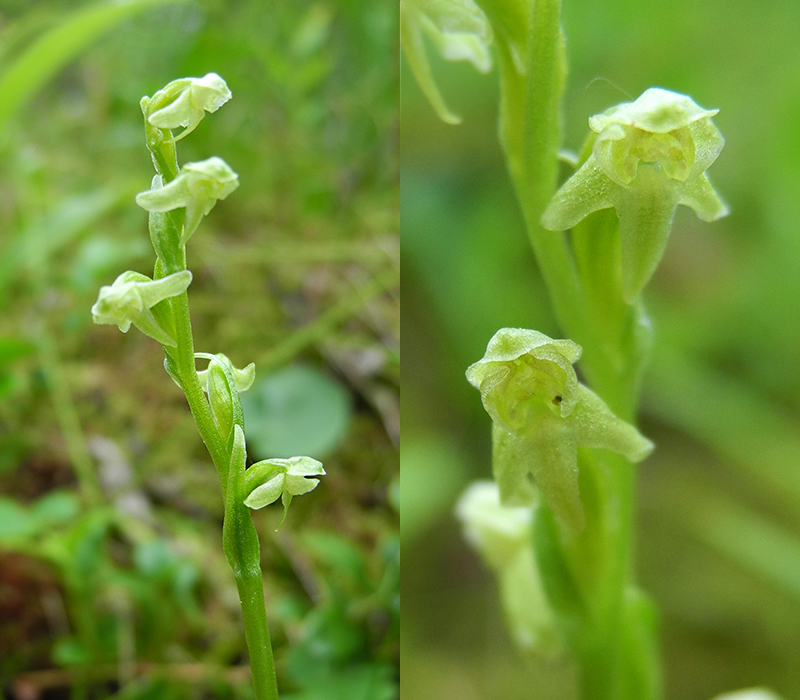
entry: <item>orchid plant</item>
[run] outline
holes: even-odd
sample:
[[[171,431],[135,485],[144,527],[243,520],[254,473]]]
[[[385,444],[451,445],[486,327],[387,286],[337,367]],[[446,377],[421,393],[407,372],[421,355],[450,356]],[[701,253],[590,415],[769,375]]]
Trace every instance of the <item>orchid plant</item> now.
[[[467,380],[477,388],[492,422],[494,483],[481,482],[468,488],[456,508],[466,536],[497,577],[508,628],[521,648],[532,653],[566,653],[578,670],[578,693],[582,700],[656,700],[662,696],[655,606],[633,581],[631,558],[636,467],[655,446],[635,428],[640,382],[654,333],[641,297],[664,252],[678,205],[690,207],[702,221],[714,221],[729,212],[706,174],[725,144],[712,120],[718,110],[702,108],[688,96],[658,86],[590,118],[586,142],[577,158],[569,159],[561,149],[561,103],[567,77],[559,0],[401,0],[402,43],[410,68],[438,115],[449,124],[460,121],[446,106],[431,74],[423,37],[447,60],[469,59],[482,72],[496,61],[500,74],[500,137],[528,233],[558,321],[570,340],[550,338],[531,329],[502,328],[490,340],[484,357],[467,369]],[[767,691],[754,690],[724,697],[773,698]],[[559,169],[566,159],[574,170],[559,187]]]
[[[244,417],[239,394],[251,387],[255,376],[254,364],[238,370],[224,354],[195,353],[187,293],[193,275],[187,268],[186,244],[206,215],[238,187],[238,175],[218,156],[179,167],[175,143],[189,134],[208,113],[215,112],[232,97],[223,78],[212,72],[203,77],[175,80],[151,97],[142,98],[146,141],[156,171],[150,189],[136,195],[136,202],[149,213],[150,236],[157,257],[152,278],[135,271],[124,272],[109,286],[102,287],[91,313],[96,324],[115,324],[125,333],[133,325],[163,346],[166,371],[184,393],[200,433],[219,475],[224,503],[223,548],[235,577],[241,604],[256,700],[278,700],[278,690],[265,606],[258,537],[250,513],[281,498],[284,508],[282,523],[293,497],[312,491],[325,473],[321,463],[309,457],[267,460],[247,468]],[[197,359],[209,362],[206,369],[197,371]],[[175,137],[172,130],[183,129]]]

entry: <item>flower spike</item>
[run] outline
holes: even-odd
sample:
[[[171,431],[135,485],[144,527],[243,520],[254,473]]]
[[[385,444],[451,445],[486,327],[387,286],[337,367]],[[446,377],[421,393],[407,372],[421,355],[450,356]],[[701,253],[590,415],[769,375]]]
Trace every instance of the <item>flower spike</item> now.
[[[492,66],[489,48],[492,38],[491,26],[483,12],[473,0],[401,0],[400,6],[401,24],[401,41],[407,61],[421,89],[443,122],[454,124],[460,123],[460,118],[448,109],[436,84],[427,56],[423,38],[426,34],[446,60],[468,60],[482,73],[488,72]]]
[[[592,154],[584,164],[555,194],[542,217],[542,225],[549,230],[567,230],[596,210],[615,206],[620,223],[623,291],[626,301],[633,302],[654,272],[663,254],[677,205],[689,206],[703,221],[713,221],[727,214],[728,210],[711,185],[704,171],[717,159],[725,141],[711,120],[719,110],[704,110],[687,96],[659,88],[650,88],[633,102],[619,105],[589,119],[590,128],[597,133]]]
[[[489,342],[485,356],[467,369],[467,377],[471,384],[480,390],[483,404],[493,420],[493,468],[503,506],[531,505],[537,487],[556,514],[576,530],[583,527],[584,519],[578,484],[577,446],[612,450],[635,462],[641,461],[654,446],[632,426],[614,415],[604,401],[578,381],[573,365],[580,357],[581,347],[569,340],[554,340],[538,331],[506,328],[498,331]]]
[[[152,308],[160,302],[184,293],[193,279],[190,271],[181,271],[157,280],[153,280],[145,275],[130,270],[118,276],[111,286],[101,286],[97,300],[91,309],[93,320],[96,324],[116,324],[122,332],[128,332],[132,323],[144,333],[164,345],[172,347],[177,346],[172,329],[166,329],[153,313]]]
[[[203,217],[209,213],[218,200],[223,200],[239,186],[238,176],[225,161],[215,156],[202,161],[185,164],[176,178],[164,186],[158,187],[159,183],[154,180],[154,189],[139,193],[136,197],[136,203],[145,210],[152,212],[163,212],[185,207],[186,215],[180,245],[185,245],[189,238],[198,227]]]

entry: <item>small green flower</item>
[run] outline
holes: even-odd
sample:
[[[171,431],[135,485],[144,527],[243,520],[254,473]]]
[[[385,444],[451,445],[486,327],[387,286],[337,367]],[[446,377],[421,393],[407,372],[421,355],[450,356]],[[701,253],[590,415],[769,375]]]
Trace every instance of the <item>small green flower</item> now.
[[[555,513],[576,529],[581,529],[584,521],[578,485],[577,449],[579,445],[615,451],[636,463],[649,454],[654,446],[632,426],[614,415],[602,399],[578,381],[573,365],[580,357],[581,347],[569,340],[554,340],[538,331],[506,328],[498,331],[489,342],[484,358],[469,367],[466,374],[471,384],[480,390],[483,404],[493,420],[493,468],[503,505],[529,505],[534,501],[536,488],[540,490]]]
[[[488,48],[492,40],[491,26],[483,12],[472,0],[400,0],[401,42],[408,63],[420,87],[441,119],[447,123],[455,124],[460,122],[460,118],[448,109],[437,86],[428,59],[423,38],[426,34],[446,60],[468,60],[483,74],[491,69],[491,57]]]
[[[213,419],[221,436],[227,441],[237,417],[241,410],[238,394],[250,388],[255,378],[255,366],[253,362],[241,370],[234,367],[229,358],[223,354],[195,353],[195,357],[208,360],[209,364],[208,369],[196,372],[202,389],[207,393]]]
[[[547,600],[533,555],[533,508],[524,506],[505,506],[501,504],[497,483],[481,481],[471,484],[459,499],[455,513],[462,524],[465,538],[497,576],[507,625],[520,648],[550,655],[560,650],[560,642],[552,610]]]
[[[254,464],[245,473],[245,497],[244,504],[255,511],[274,502],[280,497],[285,508],[278,527],[282,524],[294,496],[305,494],[315,489],[320,480],[314,477],[324,476],[326,473],[321,462],[306,456],[298,456],[285,459],[269,459]]]
[[[146,97],[142,99],[141,106],[146,119],[151,125],[160,129],[170,130],[184,127],[183,131],[171,140],[174,142],[181,139],[193,131],[203,118],[206,112],[213,113],[231,99],[232,94],[224,80],[215,73],[209,73],[201,78],[183,78],[171,82],[151,98]]]
[[[132,324],[144,333],[164,345],[177,347],[173,329],[166,329],[153,313],[152,308],[160,302],[184,293],[193,279],[190,271],[178,272],[154,281],[145,275],[130,270],[118,276],[111,286],[103,286],[99,291],[98,298],[91,310],[94,322],[98,324],[116,324],[122,332],[127,332]]]
[[[620,222],[623,290],[626,301],[632,302],[653,274],[663,254],[678,204],[691,207],[703,221],[713,221],[727,214],[728,210],[711,185],[704,171],[717,159],[725,141],[711,120],[719,111],[702,109],[690,97],[659,88],[649,88],[634,102],[621,104],[591,118],[588,123],[596,136],[592,154],[584,164],[556,193],[542,217],[542,225],[549,230],[567,230],[596,210],[615,206]]]
[[[218,200],[223,200],[239,186],[238,176],[225,161],[215,156],[203,161],[185,164],[177,177],[166,185],[139,193],[136,197],[136,203],[145,210],[152,212],[163,212],[185,207],[186,213],[180,245],[185,245],[189,238],[198,227],[203,217],[209,213]],[[153,185],[159,184],[154,180]]]

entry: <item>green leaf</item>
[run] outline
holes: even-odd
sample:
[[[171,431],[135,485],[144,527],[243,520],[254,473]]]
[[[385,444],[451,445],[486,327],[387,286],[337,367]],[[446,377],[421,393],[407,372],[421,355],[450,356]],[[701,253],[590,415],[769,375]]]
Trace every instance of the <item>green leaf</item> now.
[[[275,373],[254,385],[248,394],[241,397],[246,420],[248,441],[254,453],[267,458],[279,457],[284,458],[305,454],[320,457],[336,448],[349,426],[352,410],[352,402],[349,392],[339,383],[317,370],[303,366],[293,366]]]
[[[37,39],[10,65],[0,78],[0,131],[4,128],[8,119],[30,99],[41,86],[81,52],[97,37],[134,14],[148,8],[163,4],[167,0],[121,0],[116,2],[103,2],[75,11]]]
[[[31,508],[31,515],[38,519],[39,523],[44,527],[66,522],[76,517],[80,511],[80,503],[76,494],[68,491],[53,491],[39,499]]]
[[[10,542],[23,540],[35,534],[38,529],[38,524],[36,518],[32,517],[28,510],[11,499],[5,498],[0,498],[0,542]]]

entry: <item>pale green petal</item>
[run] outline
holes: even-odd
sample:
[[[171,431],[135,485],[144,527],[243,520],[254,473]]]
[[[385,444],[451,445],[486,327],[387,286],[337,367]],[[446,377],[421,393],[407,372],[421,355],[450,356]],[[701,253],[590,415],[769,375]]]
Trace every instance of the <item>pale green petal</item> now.
[[[279,474],[285,474],[287,467],[286,460],[278,459],[271,459],[267,460],[263,460],[249,467],[245,473],[245,489],[246,493],[250,493],[264,483],[272,479]]]
[[[725,216],[729,213],[728,207],[721,200],[709,181],[704,172],[698,177],[687,182],[678,189],[678,203],[692,208],[699,218],[710,222]]]
[[[563,652],[563,645],[556,623],[555,616],[546,595],[532,549],[529,547],[522,550],[512,563],[498,572],[498,578],[500,597],[506,623],[513,639],[520,649],[553,658]]]
[[[501,504],[500,491],[497,483],[490,481],[480,481],[472,483],[459,499],[456,509],[456,514],[463,527],[465,538],[493,570],[498,571],[512,564],[521,550],[529,548],[532,537],[532,509],[528,506],[506,506]]]
[[[147,211],[158,212],[164,212],[187,206],[192,198],[186,178],[178,177],[164,186],[139,193],[135,198],[136,204]]]
[[[401,29],[400,33],[403,52],[420,88],[442,121],[449,124],[458,124],[462,119],[449,110],[436,84],[427,56],[422,33],[422,17],[419,10],[408,2],[403,0],[400,5]]]
[[[622,455],[629,461],[636,463],[648,456],[654,447],[652,442],[640,434],[636,428],[614,415],[605,402],[587,387],[580,385],[581,397],[572,416],[568,419],[572,424],[579,445],[592,448],[606,449]]]
[[[650,88],[633,102],[620,104],[601,114],[589,119],[590,128],[599,133],[610,124],[629,125],[653,133],[664,133],[688,126],[696,121],[716,115],[719,110],[706,110],[698,106],[690,97],[661,88]]]
[[[289,492],[292,496],[302,495],[311,491],[314,490],[319,483],[319,479],[309,478],[304,476],[292,475],[287,472],[285,490]]]
[[[435,32],[431,34],[432,39],[442,56],[447,60],[454,61],[465,60],[471,62],[480,73],[488,73],[492,67],[491,55],[485,42],[471,34],[455,34]]]
[[[192,104],[191,92],[187,89],[180,92],[175,100],[164,107],[151,112],[147,117],[147,121],[155,127],[163,129],[173,129],[181,127],[186,127],[193,121],[199,122],[202,117],[202,109],[199,118]]]
[[[141,332],[157,341],[161,344],[171,347],[177,347],[177,342],[158,322],[149,307],[142,310],[142,311],[131,313],[130,317],[132,322]]]
[[[505,505],[530,505],[533,492],[531,479],[555,514],[575,530],[583,529],[584,517],[578,483],[577,442],[568,420],[551,415],[551,419],[542,421],[524,436],[508,433],[497,427],[493,428],[494,452],[498,461],[493,456],[493,473],[500,489],[501,502]]]
[[[666,246],[678,200],[676,188],[680,183],[671,179],[651,165],[641,164],[635,182],[628,188],[617,187],[612,194],[620,223],[623,294],[626,302],[633,303],[658,266]]]
[[[693,167],[689,177],[691,179],[704,172],[718,157],[723,147],[725,142],[720,132],[710,119],[703,119],[689,124],[689,129],[693,139],[696,149]]]
[[[276,472],[272,477],[252,490],[244,500],[244,504],[250,508],[256,510],[273,503],[280,497],[284,490],[285,476],[284,472]],[[252,470],[252,466],[245,474]]]
[[[520,437],[507,431],[495,422],[492,422],[492,443],[493,447],[492,462],[493,475],[499,489],[500,503],[505,507],[529,507],[534,504],[536,497],[536,489],[533,481],[527,448],[526,438]]]
[[[283,512],[279,522],[276,528],[276,533],[284,521],[288,512],[290,506],[293,498],[292,494],[285,489],[282,494],[281,499],[283,506]]]
[[[139,292],[145,307],[150,308],[156,304],[166,299],[177,296],[184,293],[192,282],[193,276],[189,270],[184,270],[156,280],[151,280],[148,278],[137,285]]]
[[[599,168],[593,155],[586,162],[556,193],[551,200],[541,219],[541,225],[546,229],[557,231],[569,229],[591,213],[595,211],[613,206],[612,198],[615,191],[622,188],[615,183]]]
[[[410,3],[415,5],[428,16],[441,32],[456,34],[471,34],[486,42],[491,41],[491,28],[482,10],[473,0],[410,0]]]

